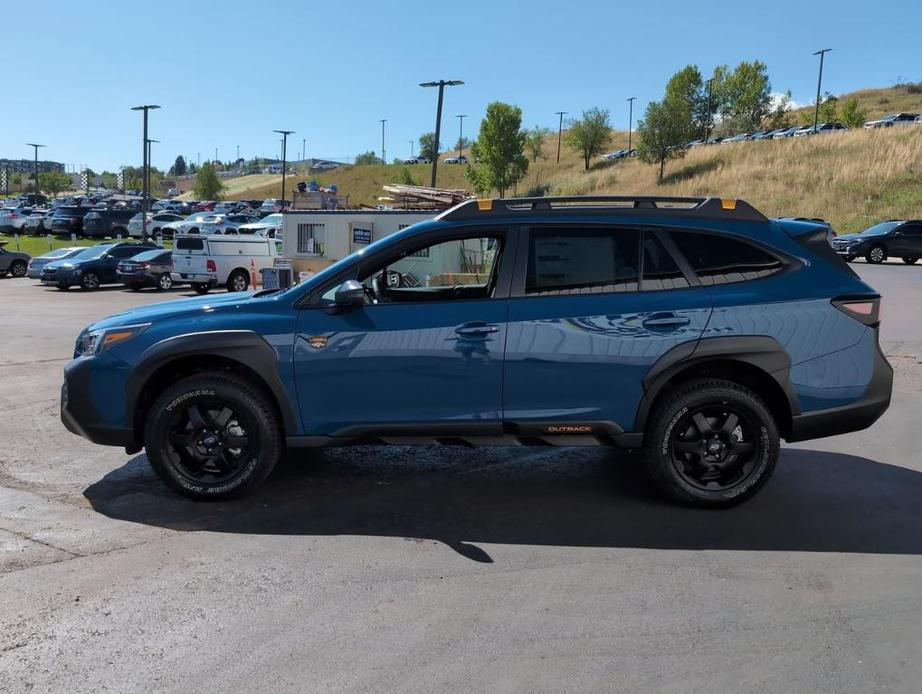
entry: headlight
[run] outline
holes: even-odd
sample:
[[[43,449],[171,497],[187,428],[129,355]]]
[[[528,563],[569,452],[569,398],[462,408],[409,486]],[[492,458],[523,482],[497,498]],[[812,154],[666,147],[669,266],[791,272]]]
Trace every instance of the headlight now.
[[[116,328],[102,329],[84,332],[78,338],[75,352],[77,356],[92,356],[116,344],[132,338],[141,332],[151,324],[148,323],[143,324],[124,326]]]

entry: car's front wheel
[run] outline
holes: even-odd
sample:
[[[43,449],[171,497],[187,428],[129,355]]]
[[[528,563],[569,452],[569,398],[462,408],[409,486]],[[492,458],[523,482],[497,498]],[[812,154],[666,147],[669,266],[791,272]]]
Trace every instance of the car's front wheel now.
[[[865,257],[867,262],[873,264],[882,264],[886,258],[886,252],[883,246],[879,245],[875,245],[868,250]]]
[[[92,272],[87,272],[83,274],[80,284],[82,290],[92,291],[98,289],[100,285],[98,276]]]
[[[28,266],[26,262],[22,260],[16,260],[12,262],[10,268],[10,272],[13,277],[17,278],[21,278],[26,276],[28,270]]]
[[[247,380],[231,373],[214,372],[190,376],[174,384],[162,393],[150,409],[144,433],[144,443],[150,464],[167,485],[179,493],[194,499],[217,499],[243,495],[257,486],[269,475],[279,459],[282,448],[282,435],[275,410],[264,393]]]
[[[702,507],[725,507],[739,503],[755,495],[767,482],[775,467],[779,455],[780,440],[777,424],[764,402],[752,391],[734,382],[714,379],[688,382],[666,396],[654,411],[646,434],[645,451],[647,469],[656,486],[670,498],[684,504]]]

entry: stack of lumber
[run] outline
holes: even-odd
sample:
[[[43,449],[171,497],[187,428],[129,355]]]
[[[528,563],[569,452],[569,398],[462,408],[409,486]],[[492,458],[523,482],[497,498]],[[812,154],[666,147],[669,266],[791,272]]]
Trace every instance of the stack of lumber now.
[[[382,187],[390,195],[379,200],[394,203],[402,207],[409,208],[434,209],[446,209],[466,200],[472,196],[464,189],[443,189],[397,184],[389,184]]]

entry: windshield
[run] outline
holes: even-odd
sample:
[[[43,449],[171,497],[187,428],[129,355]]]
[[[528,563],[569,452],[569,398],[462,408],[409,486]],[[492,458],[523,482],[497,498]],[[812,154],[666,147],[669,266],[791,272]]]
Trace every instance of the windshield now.
[[[260,220],[259,220],[258,224],[274,225],[281,224],[283,218],[282,214],[274,213],[276,214],[271,214]]]
[[[892,222],[884,222],[873,226],[859,233],[858,236],[872,236],[885,235],[901,224],[903,223],[899,221]]]
[[[73,256],[83,251],[85,249],[65,248],[57,249],[43,255],[42,258],[53,259],[59,259]]]
[[[99,258],[106,254],[111,249],[111,245],[104,245],[100,246],[95,246],[87,248],[84,252],[79,253],[77,257],[81,259],[94,259]]]

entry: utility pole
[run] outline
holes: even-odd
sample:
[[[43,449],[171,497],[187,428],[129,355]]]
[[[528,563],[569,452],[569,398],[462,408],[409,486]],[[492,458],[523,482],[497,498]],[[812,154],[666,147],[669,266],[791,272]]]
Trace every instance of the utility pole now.
[[[456,86],[465,84],[460,80],[439,80],[420,84],[421,87],[439,87],[436,120],[434,150],[431,154],[432,158],[431,181],[430,187],[435,188],[436,186],[437,175],[438,153],[440,138],[441,117],[442,113],[444,86]]]
[[[278,130],[273,131],[282,135],[282,178],[281,199],[284,203],[285,197],[286,168],[287,140],[287,136],[292,134],[296,131]]]
[[[147,231],[147,216],[150,208],[149,201],[149,160],[148,153],[149,149],[148,136],[148,111],[161,108],[157,105],[141,105],[131,109],[135,111],[143,111],[143,131],[142,146],[143,160],[142,183],[143,187],[142,198],[142,240],[146,242],[148,238]]]
[[[469,116],[465,114],[455,116],[459,119],[459,133],[458,150],[459,164],[461,163],[460,159],[462,155],[463,133],[463,119]]]
[[[709,137],[712,115],[712,86],[714,79],[713,77],[707,80],[706,79],[707,91],[707,113],[705,121],[705,125],[704,144],[707,145]]]
[[[559,164],[560,158],[561,145],[562,127],[562,122],[563,116],[567,114],[567,112],[561,111],[554,114],[559,116],[558,142],[557,149],[557,164]]]
[[[306,162],[306,138],[302,138],[302,148],[301,159],[302,163]]]
[[[388,119],[380,119],[381,127],[381,160],[382,164],[386,164],[385,139],[385,125]]]
[[[236,157],[235,166],[240,159],[239,147],[239,144],[237,145],[236,146]]]
[[[813,129],[814,135],[817,131],[818,127],[818,112],[820,101],[821,88],[824,62],[824,57],[826,53],[831,51],[833,49],[827,48],[819,50],[812,55],[820,55],[819,73],[816,97],[814,121]]]
[[[30,146],[34,148],[34,179],[33,192],[37,194],[39,193],[39,188],[38,179],[39,175],[38,158],[38,149],[46,146],[42,144],[27,143],[27,146]]]
[[[636,98],[632,96],[627,99],[629,103],[629,135],[628,152],[630,153],[632,146],[632,119],[633,103]]]
[[[415,141],[410,139],[409,143],[411,146],[411,158],[415,157],[414,150]]]

